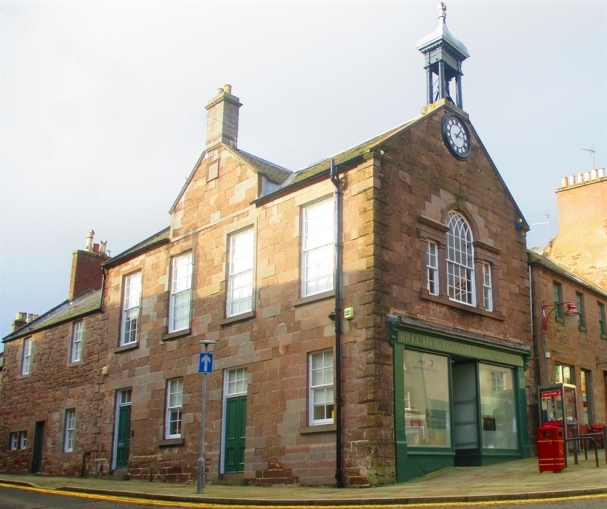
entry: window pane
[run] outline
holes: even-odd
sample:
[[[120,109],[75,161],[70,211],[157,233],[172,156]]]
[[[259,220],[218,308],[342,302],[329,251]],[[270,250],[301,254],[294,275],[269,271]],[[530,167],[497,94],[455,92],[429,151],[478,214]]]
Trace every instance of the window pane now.
[[[488,365],[480,363],[479,368],[481,404],[482,432],[482,443],[484,448],[495,449],[518,449],[518,437],[516,421],[514,384],[513,369]]]
[[[230,236],[229,242],[228,281],[228,290],[227,317],[235,316],[242,313],[252,311],[253,307],[253,277],[254,255],[254,230],[251,228],[247,230]]]
[[[329,423],[333,422],[334,403],[333,354],[332,350],[311,354],[309,362],[310,368],[310,424],[313,425]]]
[[[474,266],[473,241],[471,229],[465,219],[461,215],[454,212],[450,212],[447,217],[447,225],[449,229],[447,236],[447,284],[449,297],[453,300],[468,304],[475,305],[474,278]]]
[[[405,392],[408,396],[409,409],[405,410],[405,431],[408,446],[433,447],[451,447],[451,425],[449,387],[449,373],[448,358],[443,356],[409,350],[405,350],[404,360],[405,370]]]
[[[303,238],[302,242],[303,256],[303,277],[302,290],[303,296],[312,295],[333,289],[334,253],[334,204],[332,198],[303,208]]]

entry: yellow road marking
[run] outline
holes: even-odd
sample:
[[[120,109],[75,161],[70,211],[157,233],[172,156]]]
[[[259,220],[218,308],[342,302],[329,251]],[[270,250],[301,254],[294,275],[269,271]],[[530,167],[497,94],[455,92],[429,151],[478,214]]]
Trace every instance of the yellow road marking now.
[[[126,503],[136,505],[144,505],[162,507],[193,507],[201,509],[215,509],[238,508],[236,504],[205,503],[202,498],[200,502],[191,502],[175,500],[168,501],[121,496],[83,493],[53,489],[31,487],[2,483],[0,480],[0,487],[17,489],[46,494],[67,496],[88,499],[109,501]],[[568,500],[590,500],[607,499],[607,494],[596,494],[594,495],[582,495],[567,497],[539,498],[535,499],[465,502],[402,503],[370,504],[354,504],[350,507],[364,509],[417,508],[495,506],[514,505],[545,504]],[[264,503],[259,505],[243,504],[247,509],[302,509],[309,506],[315,509],[335,509],[338,505],[319,505],[312,503],[308,506],[304,505],[276,505]],[[341,507],[347,506],[346,502]]]

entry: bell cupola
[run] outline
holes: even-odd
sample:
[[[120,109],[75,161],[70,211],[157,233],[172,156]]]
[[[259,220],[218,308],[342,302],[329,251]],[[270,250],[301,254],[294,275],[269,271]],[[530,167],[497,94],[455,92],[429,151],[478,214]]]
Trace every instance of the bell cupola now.
[[[446,25],[446,6],[442,1],[438,7],[438,25],[432,33],[418,41],[416,47],[425,57],[425,67],[427,75],[427,104],[431,104],[436,101],[444,98],[453,102],[461,109],[463,109],[462,89],[461,79],[462,75],[462,62],[470,56],[466,47],[451,34]],[[455,99],[451,97],[450,84],[455,79]]]

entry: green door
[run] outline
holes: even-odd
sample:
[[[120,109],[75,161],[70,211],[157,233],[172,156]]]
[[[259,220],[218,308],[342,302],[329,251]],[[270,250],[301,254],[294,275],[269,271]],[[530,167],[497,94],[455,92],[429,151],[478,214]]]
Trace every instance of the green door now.
[[[118,430],[117,445],[116,468],[124,468],[128,466],[128,462],[130,442],[130,434],[131,406],[120,406],[118,414]]]
[[[245,396],[234,397],[226,399],[226,429],[225,452],[225,473],[244,472],[245,435],[246,421],[246,407],[247,397]]]

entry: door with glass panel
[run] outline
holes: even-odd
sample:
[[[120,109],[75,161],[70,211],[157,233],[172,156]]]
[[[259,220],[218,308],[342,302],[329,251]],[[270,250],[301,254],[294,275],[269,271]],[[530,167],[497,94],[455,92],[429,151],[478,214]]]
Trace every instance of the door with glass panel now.
[[[130,446],[131,425],[131,397],[132,393],[131,389],[127,389],[119,391],[117,405],[117,421],[116,425],[117,429],[116,452],[116,468],[124,468],[128,467],[128,462]]]
[[[225,397],[224,401],[225,415],[224,440],[224,472],[229,473],[244,472],[244,462],[246,431],[247,403],[247,368],[237,368],[226,372],[225,379]]]

